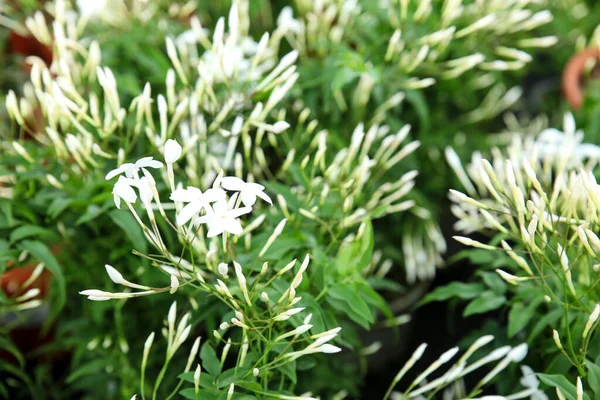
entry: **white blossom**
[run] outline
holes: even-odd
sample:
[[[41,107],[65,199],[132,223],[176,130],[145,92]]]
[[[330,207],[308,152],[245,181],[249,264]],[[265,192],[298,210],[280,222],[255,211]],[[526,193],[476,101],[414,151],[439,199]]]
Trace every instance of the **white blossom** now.
[[[238,191],[242,202],[245,206],[252,207],[256,202],[256,198],[259,197],[271,205],[273,204],[269,196],[264,193],[264,186],[251,182],[245,182],[241,179],[236,177],[224,177],[221,181],[221,186],[227,190]]]
[[[220,189],[211,188],[203,192],[199,189],[189,185],[186,189],[177,189],[171,193],[170,199],[177,202],[183,202],[188,203],[180,212],[177,216],[177,225],[180,226],[188,222],[192,218],[200,213],[203,209],[207,211],[207,213],[212,210],[210,203],[220,201],[225,201],[225,192]]]
[[[109,180],[118,175],[124,173],[127,178],[135,178],[137,174],[141,168],[162,168],[163,164],[159,161],[153,159],[153,157],[145,157],[140,159],[134,163],[125,163],[109,172],[104,179]]]
[[[229,209],[226,200],[219,200],[214,204],[212,208],[207,209],[207,214],[198,219],[198,223],[207,224],[209,229],[207,236],[212,237],[216,236],[224,232],[227,232],[238,236],[243,230],[241,224],[237,218],[242,215],[249,213],[252,210],[251,207],[243,207],[235,209]]]
[[[112,191],[115,204],[120,209],[120,203],[121,199],[128,203],[135,203],[137,199],[137,196],[132,186],[136,186],[136,182],[134,179],[128,178],[121,176],[115,184]]]

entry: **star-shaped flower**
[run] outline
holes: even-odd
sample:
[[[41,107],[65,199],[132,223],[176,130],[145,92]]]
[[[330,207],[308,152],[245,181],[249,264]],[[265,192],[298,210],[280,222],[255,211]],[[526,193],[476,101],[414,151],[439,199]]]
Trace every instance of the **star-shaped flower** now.
[[[235,209],[229,209],[226,200],[219,200],[214,204],[212,208],[207,209],[207,214],[198,219],[198,223],[206,223],[209,229],[207,237],[213,237],[225,232],[227,232],[238,236],[243,230],[241,224],[237,218],[252,211],[252,207],[243,207]]]
[[[239,178],[235,177],[224,177],[221,181],[221,186],[227,190],[238,191],[244,206],[251,207],[256,203],[257,196],[259,197],[271,205],[273,204],[269,196],[264,193],[264,189],[265,187],[259,184],[251,182],[246,182]]]
[[[210,203],[221,201],[225,201],[225,192],[221,189],[211,188],[204,192],[197,188],[189,185],[186,189],[177,189],[171,193],[170,199],[174,201],[187,203],[177,216],[176,220],[178,227],[188,222],[191,218],[200,213],[203,208],[208,212],[213,212]]]
[[[112,191],[115,204],[119,209],[121,199],[128,203],[135,203],[137,199],[137,196],[132,186],[137,186],[137,182],[133,179],[120,176],[118,180],[115,184]]]
[[[109,172],[104,179],[109,180],[118,175],[124,173],[127,178],[134,178],[138,172],[141,168],[162,168],[163,166],[162,162],[153,159],[153,157],[145,157],[140,159],[134,163],[125,163]]]

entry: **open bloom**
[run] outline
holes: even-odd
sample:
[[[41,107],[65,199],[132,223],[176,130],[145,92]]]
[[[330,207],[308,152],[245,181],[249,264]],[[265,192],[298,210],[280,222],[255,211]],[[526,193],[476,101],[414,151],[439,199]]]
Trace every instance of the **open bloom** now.
[[[265,187],[259,184],[251,182],[245,182],[241,179],[236,177],[224,177],[221,181],[221,186],[227,190],[238,191],[244,206],[251,207],[256,203],[256,198],[259,197],[271,205],[273,204],[269,196],[264,193],[264,189]]]
[[[548,400],[548,397],[539,388],[540,383],[535,373],[530,367],[526,366],[521,366],[521,369],[523,376],[520,381],[521,385],[522,385],[531,391],[531,400]]]
[[[241,224],[237,218],[242,215],[249,213],[252,210],[251,207],[243,207],[235,209],[229,209],[226,200],[219,200],[212,207],[207,209],[207,214],[198,219],[198,223],[207,223],[209,230],[207,236],[209,237],[213,237],[225,232],[237,235],[243,231]]]
[[[136,181],[133,179],[120,176],[118,180],[115,184],[112,191],[115,204],[120,209],[120,203],[121,199],[128,203],[135,203],[137,199],[137,196],[132,186],[136,186]]]
[[[142,168],[162,168],[163,165],[161,161],[153,160],[153,157],[145,157],[140,159],[134,163],[125,163],[109,172],[104,179],[109,180],[118,175],[124,173],[127,178],[136,178],[138,171]]]
[[[202,209],[212,212],[212,209],[210,203],[218,201],[225,201],[225,192],[221,189],[211,188],[204,192],[197,188],[189,185],[186,189],[177,189],[171,193],[170,199],[174,201],[188,203],[177,216],[177,225],[180,226],[188,222],[191,218],[200,213]]]

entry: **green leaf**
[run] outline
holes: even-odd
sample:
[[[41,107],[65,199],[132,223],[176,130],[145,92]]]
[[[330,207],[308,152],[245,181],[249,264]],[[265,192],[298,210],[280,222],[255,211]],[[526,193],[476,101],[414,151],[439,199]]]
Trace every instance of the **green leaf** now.
[[[589,372],[588,377],[588,381],[589,385],[592,389],[595,394],[594,400],[600,400],[600,366],[592,362],[588,361],[586,364]]]
[[[504,294],[507,289],[507,284],[497,273],[493,272],[480,272],[477,274],[481,276],[485,284],[497,294]]]
[[[120,227],[124,232],[135,248],[142,253],[146,253],[148,249],[148,244],[141,228],[131,213],[121,210],[113,210],[108,214],[114,223]]]
[[[205,370],[203,370],[200,376],[199,386],[213,391],[214,393],[219,393],[214,384],[214,378]],[[194,383],[194,377],[195,371],[190,371],[190,372],[179,374],[179,378],[191,383]]]
[[[53,274],[57,287],[57,294],[55,302],[53,304],[53,309],[47,322],[50,323],[58,314],[65,304],[66,294],[66,290],[64,278],[60,266],[52,253],[43,243],[36,241],[29,241],[27,240],[20,243],[21,248],[28,251],[34,258],[44,263],[46,268]]]
[[[367,279],[369,286],[375,290],[380,291],[388,291],[397,293],[401,293],[405,291],[405,289],[402,285],[397,282],[390,279],[383,278],[379,278],[374,276],[372,276]]]
[[[497,309],[503,306],[507,300],[505,296],[496,294],[496,293],[490,291],[482,293],[483,294],[468,304],[464,311],[463,316],[469,316],[475,314],[479,314],[487,312],[493,310]]]
[[[365,228],[361,237],[360,244],[360,258],[358,264],[358,269],[359,271],[363,269],[370,263],[373,256],[374,240],[374,235],[372,223],[370,220],[366,220],[362,223],[364,223]]]
[[[374,316],[367,304],[365,303],[351,287],[339,285],[328,288],[327,297],[343,303],[340,310],[339,303],[337,309],[348,316],[349,318],[363,326],[368,326],[374,322]]]
[[[564,312],[562,308],[558,308],[548,313],[537,322],[531,330],[527,340],[527,342],[530,342],[538,336],[547,326],[555,324],[559,319],[563,316]]]
[[[22,380],[28,388],[32,396],[32,400],[36,400],[40,398],[39,394],[35,391],[35,387],[32,382],[28,375],[13,365],[5,362],[0,362],[0,371],[4,370]]]
[[[7,224],[9,227],[14,225],[15,223],[11,201],[10,201],[6,199],[1,199],[0,202],[0,209],[6,218],[7,220]]]
[[[74,370],[66,379],[66,383],[72,383],[82,377],[94,374],[99,371],[105,368],[110,362],[108,359],[96,359],[89,362]]]
[[[536,375],[539,377],[540,381],[546,384],[551,387],[558,387],[568,400],[576,400],[576,389],[575,385],[569,382],[565,376],[561,375],[556,375],[537,373]],[[590,400],[588,395],[584,393],[584,399]]]
[[[229,385],[233,383],[237,385],[240,381],[247,381],[242,378],[249,375],[250,371],[248,368],[232,368],[222,372],[219,377],[217,383],[217,387],[222,388],[229,387]]]
[[[187,399],[197,400],[201,399],[202,400],[217,400],[219,397],[219,393],[215,394],[209,391],[202,389],[199,390],[198,398],[196,395],[194,388],[186,388],[179,392],[180,395]]]
[[[91,221],[96,218],[102,214],[104,210],[100,207],[94,204],[90,204],[87,208],[85,213],[78,218],[76,222],[76,225],[80,225]]]
[[[419,305],[422,305],[434,301],[444,301],[456,297],[464,300],[474,298],[480,295],[485,289],[483,285],[479,283],[473,283],[469,284],[461,282],[454,282],[436,289],[423,298]]]
[[[7,339],[4,337],[0,336],[0,349],[2,349],[8,352],[16,359],[19,364],[20,367],[23,368],[25,364],[25,360],[23,356],[17,347]]]
[[[356,293],[368,304],[372,306],[377,308],[383,314],[387,317],[390,322],[393,322],[394,316],[392,311],[389,305],[383,297],[372,288],[368,285],[362,282],[356,282],[353,286]]]
[[[74,200],[66,198],[60,197],[53,200],[49,206],[47,212],[51,219],[56,219]]]
[[[205,342],[201,349],[200,356],[202,363],[202,367],[210,374],[214,377],[216,377],[220,374],[221,368],[220,362],[213,347],[211,346],[209,342]]]
[[[285,375],[291,380],[293,384],[297,384],[296,367],[296,361],[293,361],[288,363],[281,365],[283,366],[278,367],[279,371]]]
[[[537,299],[530,302],[526,307],[521,303],[516,303],[511,309],[508,316],[508,337],[511,338],[520,331],[524,329],[530,321],[534,320],[533,316],[542,299]]]
[[[373,252],[373,230],[371,222],[367,221],[363,234],[360,240],[349,243],[341,248],[335,262],[336,271],[342,276],[346,276],[358,273],[368,265],[371,260]]]
[[[405,90],[406,101],[411,105],[412,105],[419,119],[420,137],[427,137],[430,131],[430,111],[425,96],[421,90]]]
[[[22,225],[13,230],[10,235],[10,243],[14,243],[21,240],[34,236],[53,236],[54,234],[53,232],[47,229],[38,226],[32,225]]]

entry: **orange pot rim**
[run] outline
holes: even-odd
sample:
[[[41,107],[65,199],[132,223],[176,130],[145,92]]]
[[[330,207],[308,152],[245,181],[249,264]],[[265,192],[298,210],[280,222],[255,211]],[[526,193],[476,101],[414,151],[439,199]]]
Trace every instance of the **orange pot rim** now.
[[[564,69],[562,77],[562,85],[563,93],[572,110],[578,110],[582,107],[584,100],[584,92],[582,82],[586,64],[590,59],[594,59],[600,61],[600,47],[589,47],[572,56]]]

